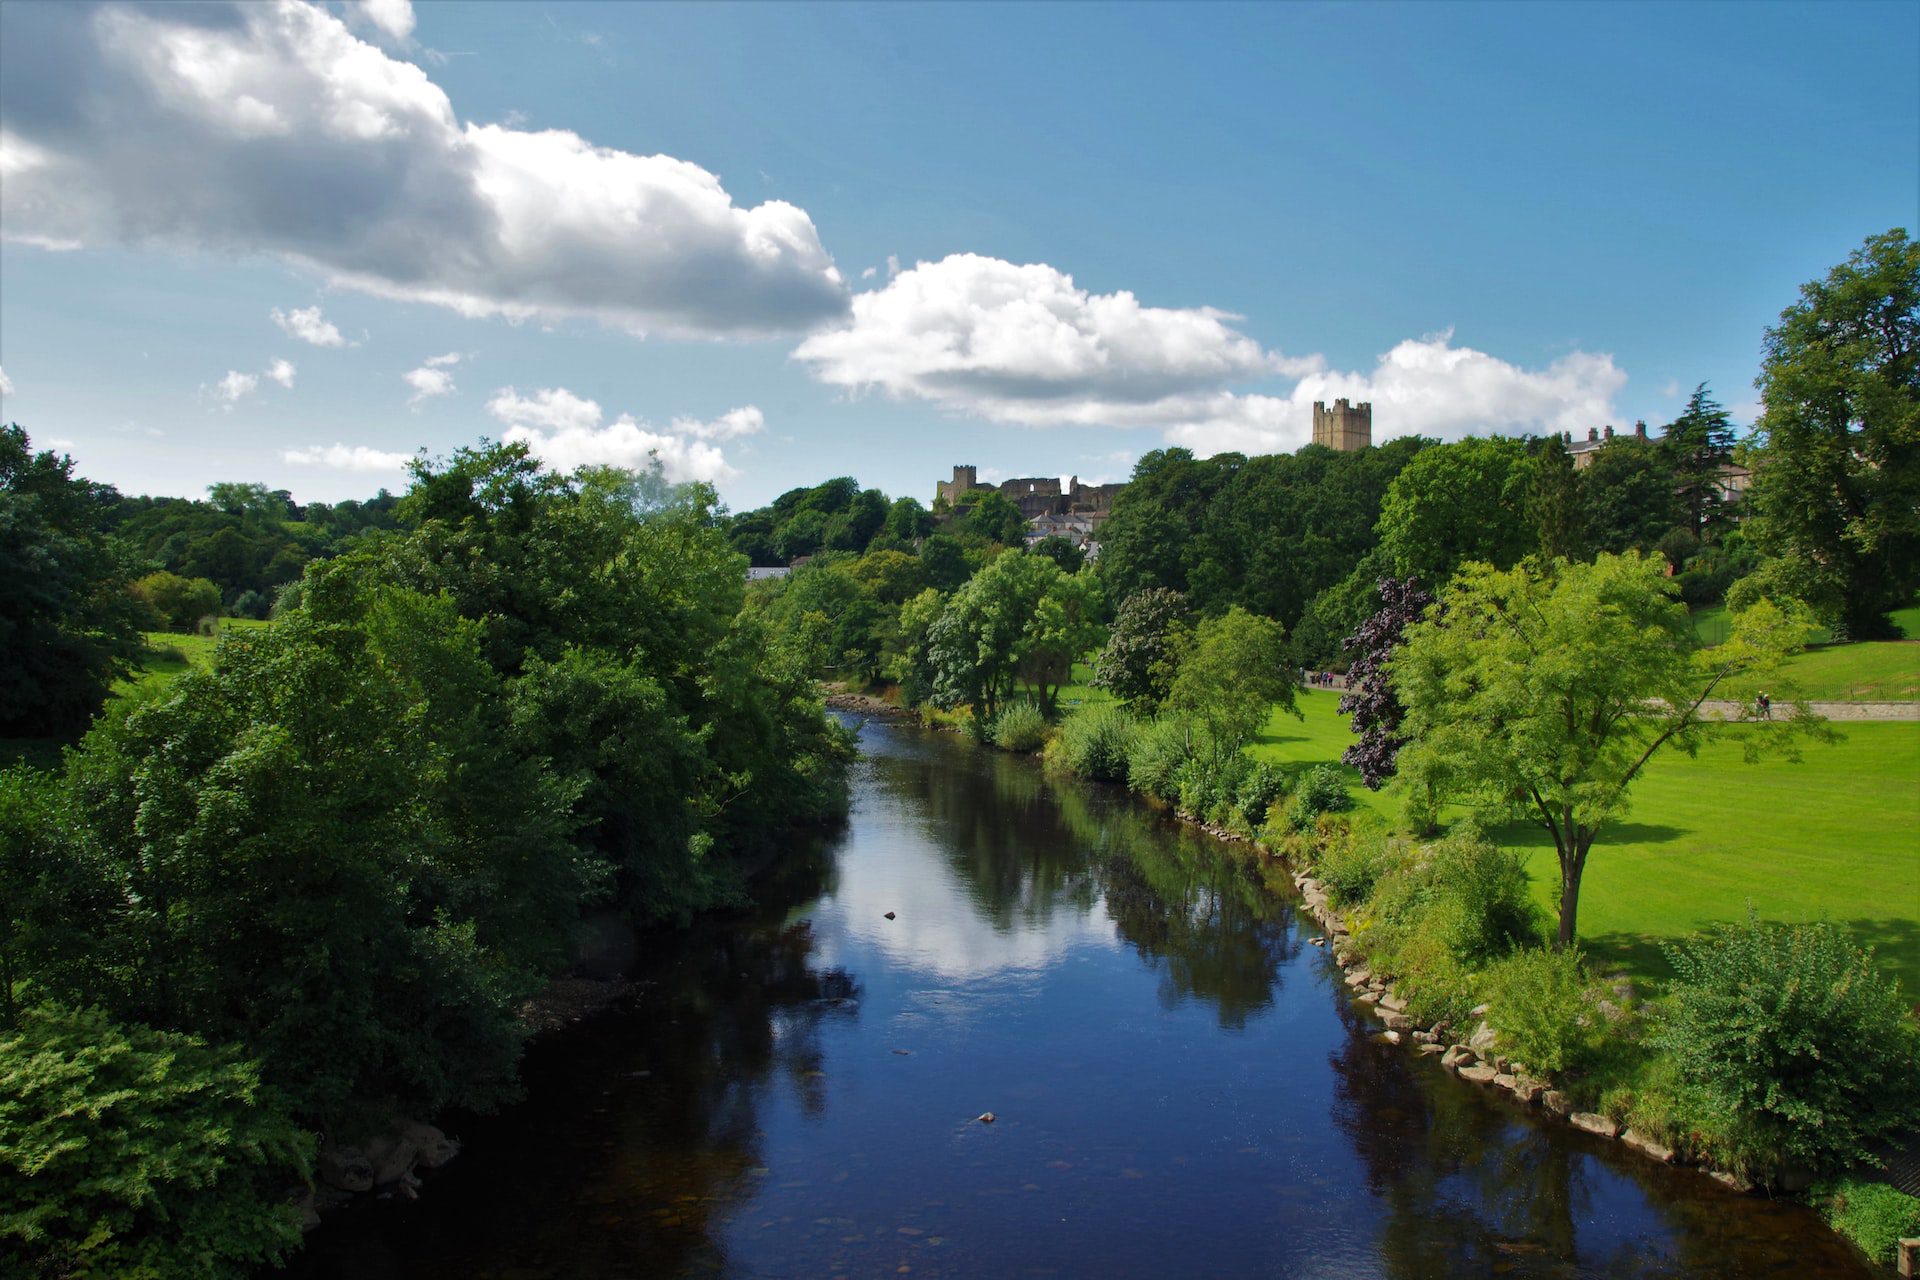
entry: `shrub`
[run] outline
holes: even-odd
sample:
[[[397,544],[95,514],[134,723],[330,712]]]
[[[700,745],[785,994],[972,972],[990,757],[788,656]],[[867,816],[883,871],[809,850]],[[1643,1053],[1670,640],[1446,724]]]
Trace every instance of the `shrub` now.
[[[211,1047],[196,1037],[112,1024],[104,1014],[41,1007],[23,1012],[16,1027],[0,1032],[0,1272],[18,1277],[137,1276],[163,1280],[250,1276],[259,1263],[278,1262],[299,1244],[302,1232],[289,1193],[306,1183],[310,1140],[284,1115],[276,1095],[260,1086],[257,1069],[230,1049]]]
[[[1507,1053],[1538,1073],[1555,1076],[1582,1068],[1599,1049],[1605,1019],[1590,989],[1582,955],[1577,948],[1555,949],[1540,947],[1520,950],[1493,965],[1486,975],[1491,1004],[1488,1023],[1498,1031]]]
[[[1251,762],[1240,752],[1220,752],[1203,740],[1189,759],[1176,770],[1174,778],[1178,809],[1208,822],[1223,823],[1237,816],[1234,799],[1243,780],[1252,767]]]
[[[1069,770],[1081,776],[1101,781],[1125,783],[1128,779],[1130,755],[1140,728],[1125,710],[1112,704],[1092,704],[1069,714],[1060,727],[1057,750],[1050,754]]]
[[[1849,1238],[1872,1260],[1884,1266],[1894,1265],[1898,1240],[1920,1235],[1920,1200],[1888,1185],[1851,1178],[1842,1178],[1813,1187],[1810,1198],[1832,1228]]]
[[[1320,814],[1345,812],[1353,807],[1354,802],[1339,771],[1330,766],[1319,766],[1307,774],[1294,794],[1288,810],[1288,820],[1295,831],[1309,829]]]
[[[1192,756],[1195,736],[1191,723],[1182,717],[1161,717],[1144,725],[1134,740],[1128,766],[1128,784],[1132,790],[1171,802],[1178,800],[1178,791],[1175,773]]]
[[[1897,983],[1873,967],[1871,953],[1852,946],[1831,924],[1763,924],[1750,914],[1747,922],[1667,950],[1677,976],[1670,989],[1667,1017],[1654,1042],[1674,1055],[1690,1107],[1724,1138],[1735,1161],[1763,1175],[1796,1163],[1818,1169],[1872,1159],[1868,1147],[1880,1136],[1920,1119],[1920,1034]]]
[[[1250,826],[1257,826],[1264,821],[1273,805],[1288,793],[1288,780],[1285,771],[1270,763],[1262,762],[1252,766],[1247,772],[1235,796],[1235,804]]]
[[[1017,702],[1006,705],[994,720],[991,737],[994,744],[1002,750],[1028,753],[1038,750],[1045,745],[1049,729],[1046,717],[1039,707],[1029,702]]]
[[[1404,846],[1391,840],[1382,826],[1369,822],[1355,822],[1343,830],[1332,831],[1319,841],[1314,864],[1315,875],[1328,890],[1335,903],[1346,905],[1361,903],[1370,898],[1379,880],[1404,852]]]

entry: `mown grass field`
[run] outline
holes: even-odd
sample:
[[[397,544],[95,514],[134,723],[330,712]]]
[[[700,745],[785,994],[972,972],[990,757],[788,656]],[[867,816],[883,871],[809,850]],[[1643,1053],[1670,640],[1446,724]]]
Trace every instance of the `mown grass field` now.
[[[1893,613],[1893,620],[1907,638],[1903,641],[1830,644],[1830,635],[1822,628],[1813,632],[1810,649],[1788,662],[1786,673],[1805,697],[1817,701],[1920,701],[1920,604]],[[1727,639],[1731,624],[1724,606],[1716,605],[1692,613],[1693,628],[1703,644],[1716,645]]]
[[[1602,963],[1620,965],[1637,976],[1660,978],[1669,972],[1660,944],[1718,921],[1741,918],[1750,904],[1766,919],[1834,921],[1862,944],[1877,947],[1883,967],[1898,976],[1912,999],[1920,1002],[1920,722],[1841,724],[1842,743],[1807,746],[1799,763],[1777,760],[1747,765],[1734,737],[1710,744],[1696,757],[1659,755],[1632,789],[1632,811],[1603,832],[1590,857],[1581,896],[1580,933],[1585,946]],[[1252,754],[1280,763],[1335,764],[1350,737],[1334,691],[1308,690],[1299,695],[1304,722],[1276,712]],[[1526,852],[1542,907],[1551,907],[1558,870],[1551,842],[1539,829],[1516,823],[1495,831],[1502,844]],[[1367,792],[1347,769],[1359,805],[1394,818],[1392,797]]]

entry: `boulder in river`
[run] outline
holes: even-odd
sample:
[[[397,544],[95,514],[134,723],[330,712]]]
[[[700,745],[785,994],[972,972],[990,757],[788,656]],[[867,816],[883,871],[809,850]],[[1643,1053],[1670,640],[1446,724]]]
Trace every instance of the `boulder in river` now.
[[[366,1154],[356,1147],[328,1147],[320,1152],[316,1164],[316,1170],[322,1183],[337,1190],[347,1192],[362,1192],[371,1190],[374,1185],[374,1169]]]

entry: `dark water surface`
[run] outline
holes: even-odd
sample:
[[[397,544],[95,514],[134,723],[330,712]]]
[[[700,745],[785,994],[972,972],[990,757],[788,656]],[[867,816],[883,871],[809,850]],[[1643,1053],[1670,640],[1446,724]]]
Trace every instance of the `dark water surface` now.
[[[501,1116],[451,1125],[468,1149],[415,1203],[352,1212],[314,1234],[296,1272],[314,1278],[758,1277],[1509,1276],[1857,1277],[1870,1275],[1806,1210],[1728,1194],[1694,1173],[1657,1167],[1597,1140],[1534,1120],[1369,1035],[1323,949],[1308,945],[1278,876],[1270,887],[1251,858],[1105,790],[1048,782],[1033,764],[909,728],[868,725],[849,830],[791,859],[757,917],[704,924],[657,961],[632,1005],[537,1047],[526,1064],[529,1101]]]

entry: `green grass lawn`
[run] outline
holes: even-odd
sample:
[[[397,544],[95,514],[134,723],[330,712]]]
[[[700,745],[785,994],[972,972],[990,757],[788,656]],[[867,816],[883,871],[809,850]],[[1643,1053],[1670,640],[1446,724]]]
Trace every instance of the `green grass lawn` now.
[[[1894,622],[1909,639],[1905,641],[1829,644],[1830,633],[1818,628],[1811,637],[1812,648],[1790,660],[1786,671],[1808,698],[1817,701],[1891,701],[1920,700],[1920,604],[1893,613]],[[1715,645],[1725,641],[1731,626],[1724,605],[1716,605],[1692,613],[1693,626],[1703,645]]]
[[[1807,697],[1817,701],[1920,701],[1920,639],[1821,646],[1812,648],[1790,660],[1785,671]]]
[[[1710,744],[1696,757],[1661,754],[1635,784],[1628,817],[1604,830],[1590,856],[1581,897],[1580,934],[1584,945],[1603,963],[1617,963],[1638,976],[1659,978],[1668,972],[1659,944],[1717,921],[1740,918],[1750,901],[1765,919],[1831,919],[1862,944],[1878,947],[1881,965],[1900,978],[1910,997],[1920,1002],[1920,723],[1845,723],[1841,744],[1808,746],[1799,764],[1776,760],[1748,766],[1732,738]],[[1302,691],[1303,722],[1276,712],[1252,754],[1281,763],[1334,763],[1351,736],[1336,709],[1337,691]],[[1527,852],[1539,902],[1550,907],[1557,878],[1555,855],[1545,832],[1515,824],[1495,833],[1504,845]],[[1366,791],[1347,769],[1360,805],[1394,818],[1392,799]]]

